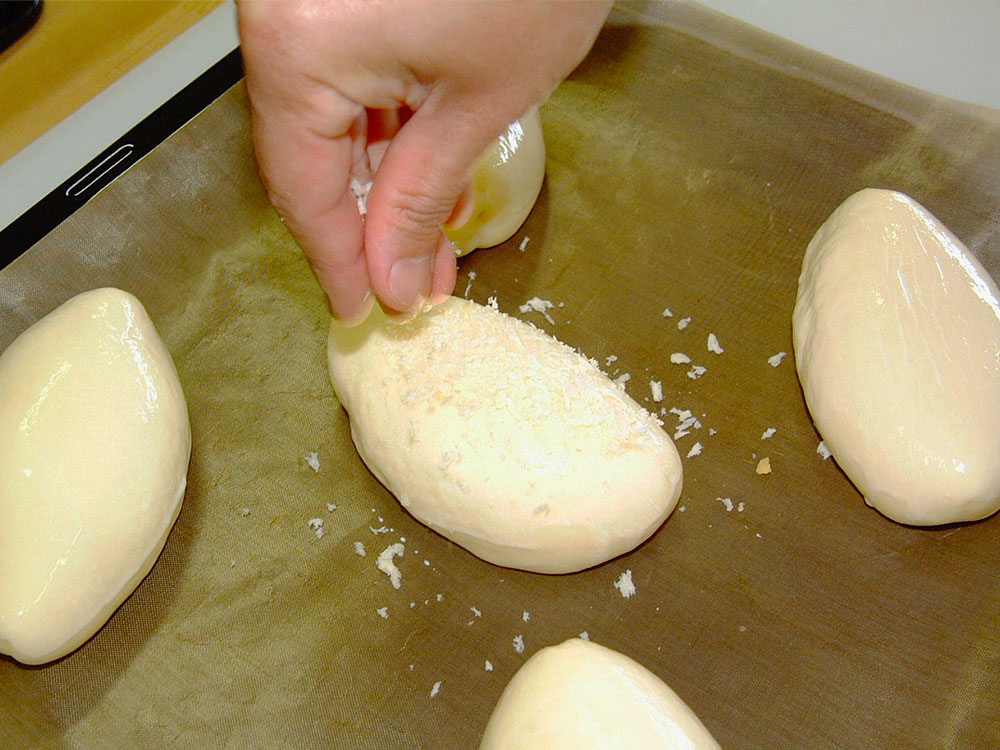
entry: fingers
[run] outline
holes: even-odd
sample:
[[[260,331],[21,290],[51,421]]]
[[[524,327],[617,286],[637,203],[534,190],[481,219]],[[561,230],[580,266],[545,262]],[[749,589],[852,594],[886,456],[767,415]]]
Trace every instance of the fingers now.
[[[454,286],[455,266],[454,252],[442,231],[467,183],[469,170],[495,134],[490,124],[477,121],[467,114],[457,114],[454,106],[445,112],[429,102],[414,114],[393,138],[379,165],[368,206],[365,240],[368,273],[373,291],[390,310],[404,314],[416,312],[433,297],[439,299],[450,294]]]

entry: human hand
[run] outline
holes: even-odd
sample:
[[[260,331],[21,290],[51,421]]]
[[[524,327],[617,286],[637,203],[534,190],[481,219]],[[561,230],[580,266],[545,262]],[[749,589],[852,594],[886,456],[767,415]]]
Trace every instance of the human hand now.
[[[255,149],[264,186],[273,205],[307,255],[335,316],[348,324],[363,320],[376,296],[389,311],[406,317],[417,313],[425,302],[443,300],[454,288],[456,270],[454,250],[440,228],[454,216],[474,162],[495,137],[532,106],[540,104],[588,52],[610,7],[610,1],[438,2],[423,0],[373,0],[358,2],[242,0],[238,10]],[[373,182],[363,222],[349,185],[352,176],[362,183]]]

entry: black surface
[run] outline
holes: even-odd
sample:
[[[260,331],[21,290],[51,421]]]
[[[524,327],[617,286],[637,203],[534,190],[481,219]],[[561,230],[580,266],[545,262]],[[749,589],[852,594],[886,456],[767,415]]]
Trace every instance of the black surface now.
[[[34,25],[41,13],[41,0],[4,0],[0,5],[0,52],[4,51],[22,36]]]
[[[0,268],[6,266],[135,164],[242,78],[243,74],[240,51],[237,47],[121,137],[114,141],[92,160],[0,232]]]

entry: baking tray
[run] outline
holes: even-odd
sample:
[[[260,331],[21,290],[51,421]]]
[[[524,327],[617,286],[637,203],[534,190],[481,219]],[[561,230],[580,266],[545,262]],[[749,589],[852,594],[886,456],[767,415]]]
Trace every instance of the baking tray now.
[[[702,425],[676,441],[683,457],[699,441],[703,453],[687,459],[680,507],[649,541],[625,556],[576,575],[544,576],[490,566],[417,523],[366,470],[350,442],[348,420],[329,387],[324,357],[329,315],[308,266],[263,197],[251,154],[245,93],[238,84],[0,273],[0,348],[65,298],[98,285],[120,286],[143,300],[173,356],[189,402],[194,446],[183,510],[152,573],[92,640],[57,664],[28,668],[0,658],[0,746],[89,747],[474,747],[508,679],[534,651],[583,632],[650,667],[680,694],[725,748],[991,747],[1000,735],[999,520],[927,530],[896,525],[869,508],[833,461],[821,459],[791,358],[790,319],[801,257],[813,231],[846,196],[867,185],[903,190],[921,201],[967,243],[996,279],[1000,274],[1000,126],[995,113],[928,96],[859,72],[686,4],[619,7],[591,54],[542,109],[548,147],[547,178],[535,211],[509,243],[462,260],[456,292],[525,318],[599,360],[644,405],[692,411]],[[374,566],[378,552],[405,538],[399,591]],[[552,301],[551,322],[518,308],[534,295]],[[668,357],[678,350],[708,369],[695,381]],[[626,600],[612,584],[630,570],[637,592]],[[651,403],[650,379],[663,382],[663,404]],[[707,334],[716,333],[725,353],[707,352]],[[789,355],[775,368],[767,359],[784,350]],[[754,473],[766,455],[773,473]],[[322,539],[307,523],[323,518]]]

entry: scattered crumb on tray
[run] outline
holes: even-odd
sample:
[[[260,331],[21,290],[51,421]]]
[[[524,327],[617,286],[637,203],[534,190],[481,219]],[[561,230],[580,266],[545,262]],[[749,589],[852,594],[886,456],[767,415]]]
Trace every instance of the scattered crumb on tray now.
[[[363,542],[357,541],[353,543],[355,553],[362,557],[366,557],[366,552]]]
[[[669,307],[664,309],[662,313],[662,317],[673,317],[673,313]]]
[[[314,532],[317,538],[321,539],[324,535],[324,527],[323,529],[324,522],[322,518],[313,518],[308,520],[307,524]]]
[[[717,337],[714,333],[708,333],[707,346],[708,351],[717,354],[721,354],[725,351],[720,344]]]
[[[619,591],[623,598],[629,598],[636,593],[636,588],[633,582],[631,569],[627,569],[612,585]]]
[[[829,450],[824,441],[820,441],[815,451],[821,456],[823,460],[829,459],[832,455],[831,451]]]
[[[686,456],[688,458],[692,458],[701,455],[703,448],[702,444],[699,442],[697,442],[692,445]]]
[[[522,622],[526,622],[530,621],[530,613],[527,611],[523,611],[522,616]]]
[[[525,647],[523,636],[519,634],[514,637],[512,643],[513,643],[513,647],[516,653],[520,654],[524,653]]]
[[[388,608],[385,606],[382,607],[375,610],[382,619],[388,619],[389,617],[388,612]]]
[[[697,379],[701,377],[707,370],[704,366],[696,365],[692,365],[691,369],[687,372],[687,376],[691,379]]]
[[[405,551],[403,544],[399,543],[395,543],[385,548],[378,556],[376,562],[377,568],[388,576],[394,589],[399,589],[401,585],[401,572],[394,562],[394,557],[403,556]]]
[[[519,306],[519,311],[522,313],[539,312],[552,326],[556,323],[548,313],[549,310],[555,307],[554,303],[548,300],[542,299],[536,296],[529,299],[526,303]]]
[[[763,432],[761,436],[761,440],[765,440],[771,438],[776,432],[776,428],[770,427]]]
[[[769,457],[763,457],[758,463],[756,467],[756,472],[758,475],[771,474],[771,468],[770,461]]]
[[[430,691],[430,696],[431,698],[435,697],[438,693],[441,685],[441,681],[436,681],[433,685]]]
[[[723,504],[727,512],[732,512],[734,505],[731,498],[716,497],[716,499]]]
[[[663,393],[662,382],[653,380],[650,380],[650,388],[653,401],[658,403],[663,401]]]
[[[670,362],[674,364],[687,364],[691,362],[691,358],[687,355],[681,352],[675,352],[670,354]]]
[[[781,363],[783,359],[786,355],[787,352],[781,351],[776,354],[768,358],[768,362],[772,367],[777,368]]]
[[[582,631],[579,635],[580,638],[585,641],[589,641],[590,637],[588,631]]]
[[[522,240],[519,246],[519,251],[524,252],[529,241],[531,237],[525,236]]]
[[[320,469],[320,463],[319,458],[317,452],[310,452],[304,459],[305,463],[316,473],[318,473]]]
[[[252,510],[248,507],[242,507],[240,510],[240,515],[244,517],[246,517],[250,515],[251,511]]]
[[[688,326],[691,321],[691,317],[686,317],[679,320],[677,324],[678,330],[684,330]]]

